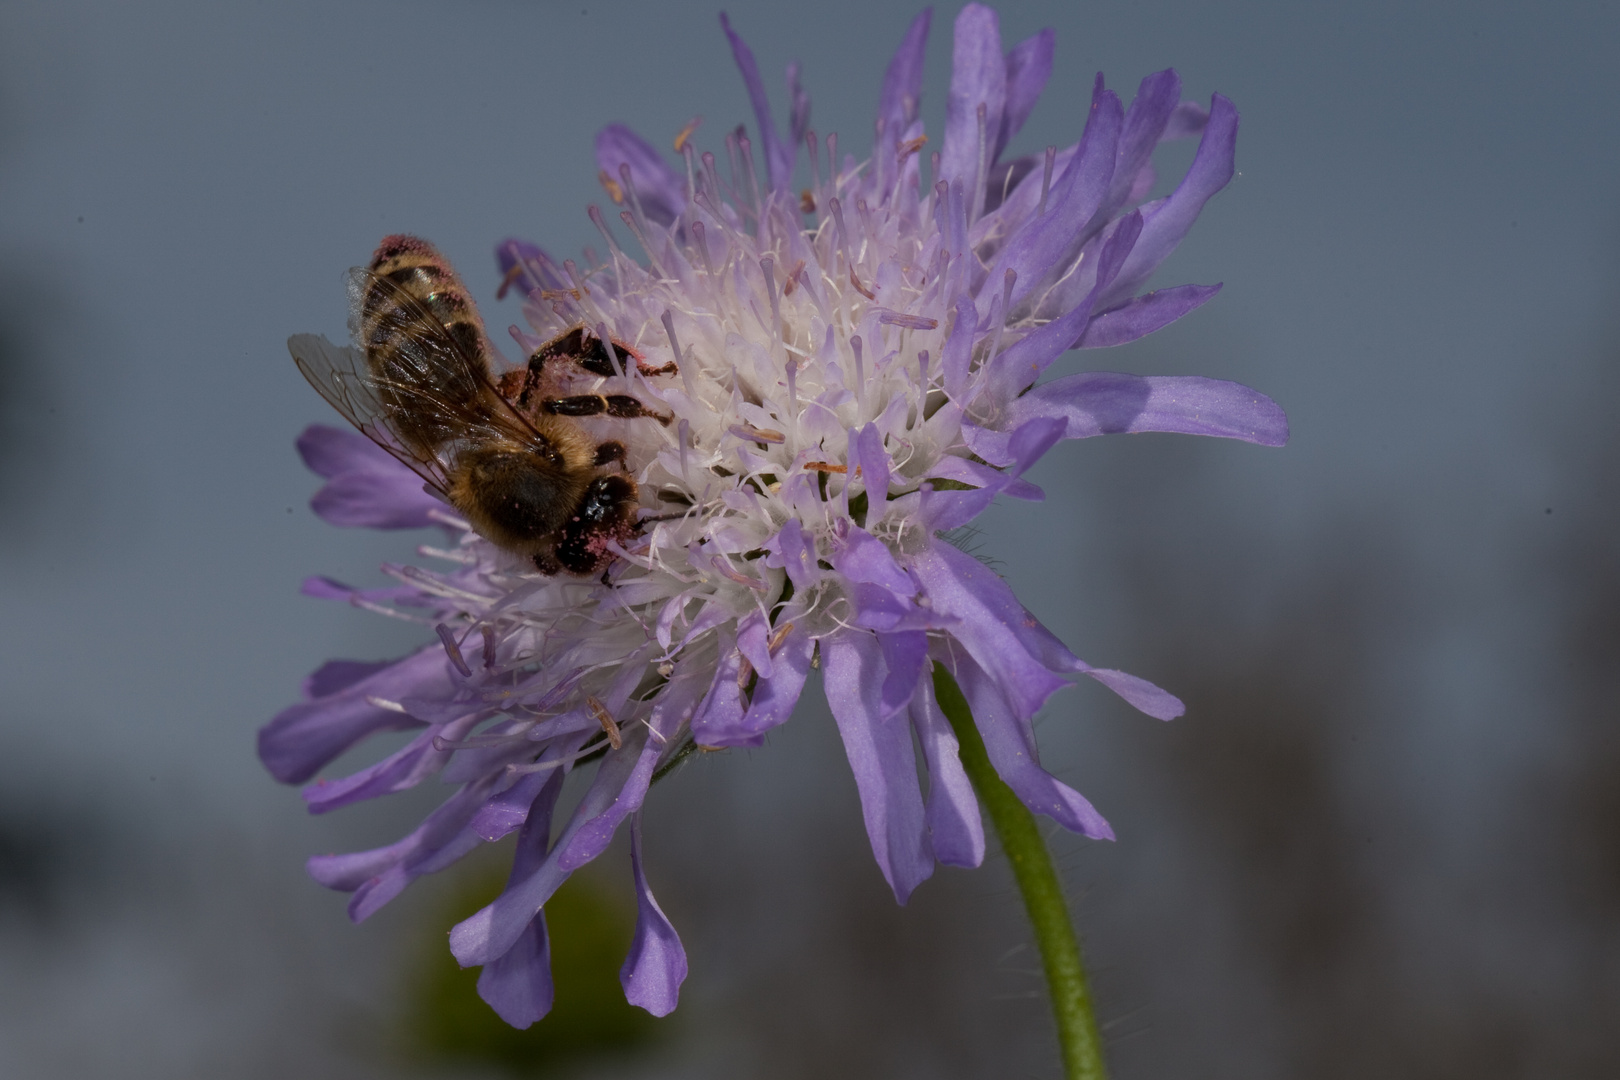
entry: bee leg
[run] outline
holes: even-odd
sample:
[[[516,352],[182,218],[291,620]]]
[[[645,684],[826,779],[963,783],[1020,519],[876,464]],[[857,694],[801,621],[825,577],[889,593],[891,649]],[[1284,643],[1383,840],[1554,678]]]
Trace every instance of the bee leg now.
[[[544,400],[540,405],[542,411],[556,415],[578,417],[606,415],[618,418],[654,418],[666,427],[673,418],[652,411],[636,398],[626,395],[611,395],[589,394]]]
[[[603,377],[611,377],[621,374],[627,365],[624,358],[628,357],[634,360],[640,373],[645,376],[675,374],[679,369],[673,361],[656,368],[648,365],[640,351],[616,339],[612,343],[616,356],[610,356],[602,341],[583,326],[577,326],[541,346],[531,355],[529,363],[532,374],[538,378],[543,366],[549,363],[572,363],[593,374]]]
[[[612,474],[593,479],[573,517],[562,528],[555,549],[555,557],[565,571],[581,576],[592,575],[609,564],[614,557],[607,547],[609,541],[627,541],[634,536],[637,487],[628,477]]]
[[[615,461],[619,463],[622,469],[626,467],[627,450],[623,443],[615,441],[609,441],[598,445],[595,453],[594,466],[603,466]]]

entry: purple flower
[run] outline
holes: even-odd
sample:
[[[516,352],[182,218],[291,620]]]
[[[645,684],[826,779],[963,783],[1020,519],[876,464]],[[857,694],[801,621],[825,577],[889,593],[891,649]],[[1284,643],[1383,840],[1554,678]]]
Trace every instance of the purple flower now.
[[[304,796],[317,813],[438,778],[458,788],[415,832],[384,849],[310,860],[320,882],[352,893],[351,916],[365,918],[416,878],[516,829],[521,832],[509,884],[499,898],[452,930],[449,944],[462,965],[483,965],[479,991],[513,1025],[534,1023],[552,1002],[543,906],[573,870],[600,855],[624,820],[638,818],[652,780],[693,747],[755,746],[788,717],[817,664],[855,777],[877,865],[902,904],[939,862],[977,866],[985,849],[979,809],[931,686],[931,666],[943,663],[963,689],[995,768],[1029,807],[1088,837],[1112,836],[1100,813],[1040,765],[1031,718],[1078,674],[1096,679],[1151,716],[1168,720],[1184,711],[1178,699],[1139,678],[1081,662],[1025,609],[1003,579],[943,539],[1003,496],[1040,500],[1024,473],[1058,440],[1121,432],[1177,432],[1283,445],[1287,419],[1264,394],[1217,379],[1090,373],[1039,381],[1062,352],[1133,341],[1202,305],[1219,285],[1139,291],[1232,174],[1237,111],[1217,94],[1208,109],[1183,101],[1173,70],[1146,77],[1129,107],[1098,78],[1075,145],[1008,162],[1000,155],[1032,110],[1053,64],[1050,30],[1004,50],[995,13],[975,3],[957,17],[945,131],[936,156],[928,152],[917,110],[929,13],[914,21],[883,80],[872,156],[857,163],[807,131],[809,102],[790,68],[791,117],[781,133],[749,47],[722,21],[757,115],[762,169],[746,136],[729,134],[719,157],[682,140],[682,169],[624,126],[607,127],[597,140],[598,163],[641,254],[631,258],[593,209],[609,248],[605,264],[582,269],[515,239],[497,248],[506,281],[527,292],[525,348],[581,323],[606,331],[679,375],[651,380],[629,367],[630,391],[675,417],[671,425],[622,425],[646,511],[639,538],[616,552],[608,582],[539,575],[464,527],[442,570],[388,567],[398,586],[366,593],[318,579],[309,589],[420,620],[439,640],[390,666],[331,663],[310,679],[305,700],[261,731],[260,754],[277,778],[301,783],[372,732],[407,729],[416,736],[389,757],[352,776],[309,784]],[[387,527],[454,521],[407,472],[357,434],[314,427],[300,442],[309,464],[331,480],[315,502],[328,521]],[[631,851],[641,918],[622,976],[630,1000],[659,1015],[674,1009],[687,958],[647,884],[637,826]],[[1190,169],[1169,197],[1146,202],[1158,143],[1197,133],[1201,141]],[[552,837],[552,813],[565,775],[594,761],[585,795]],[[807,192],[790,190],[801,144],[809,149]],[[913,746],[931,778],[924,799]]]

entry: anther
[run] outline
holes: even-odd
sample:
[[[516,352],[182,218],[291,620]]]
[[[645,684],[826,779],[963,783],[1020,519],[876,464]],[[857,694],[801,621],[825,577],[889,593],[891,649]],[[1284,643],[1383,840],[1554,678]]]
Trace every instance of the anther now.
[[[624,204],[624,193],[619,183],[604,170],[599,170],[598,180],[615,204]]]
[[[701,116],[695,116],[682,127],[675,137],[673,145],[674,152],[678,154],[682,153],[687,142],[702,122]]]
[[[773,656],[785,641],[794,628],[794,624],[788,621],[774,631],[767,642],[767,654]]]
[[[587,696],[587,703],[592,715],[602,727],[612,748],[616,750],[622,748],[622,738],[618,725],[603,703],[593,696]]]

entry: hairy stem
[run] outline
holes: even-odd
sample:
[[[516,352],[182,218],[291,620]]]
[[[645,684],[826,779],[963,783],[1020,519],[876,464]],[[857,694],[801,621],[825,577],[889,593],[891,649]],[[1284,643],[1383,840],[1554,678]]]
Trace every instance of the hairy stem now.
[[[957,736],[962,764],[992,823],[1011,867],[1030,919],[1048,983],[1066,1077],[1070,1080],[1107,1080],[1101,1045],[1078,943],[1060,882],[1034,816],[994,771],[966,700],[952,676],[941,664],[934,665],[934,684],[938,702]]]

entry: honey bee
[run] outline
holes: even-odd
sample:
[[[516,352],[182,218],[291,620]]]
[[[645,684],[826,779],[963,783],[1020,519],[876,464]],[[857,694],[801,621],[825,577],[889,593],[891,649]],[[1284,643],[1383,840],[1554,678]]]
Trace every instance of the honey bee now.
[[[595,442],[574,418],[593,416],[669,420],[630,395],[613,394],[546,395],[558,385],[556,366],[566,362],[601,377],[623,373],[614,365],[635,362],[646,375],[669,373],[675,365],[649,369],[638,352],[610,338],[606,343],[580,325],[545,343],[531,355],[527,366],[494,377],[490,362],[493,351],[472,298],[443,256],[429,243],[413,236],[393,235],[382,240],[369,265],[349,271],[351,348],[339,348],[318,335],[296,334],[287,341],[293,359],[310,384],[354,426],[418,474],[491,543],[529,559],[544,574],[594,575],[613,559],[608,543],[629,541],[637,533],[638,486],[624,470],[626,447],[618,441]]]

